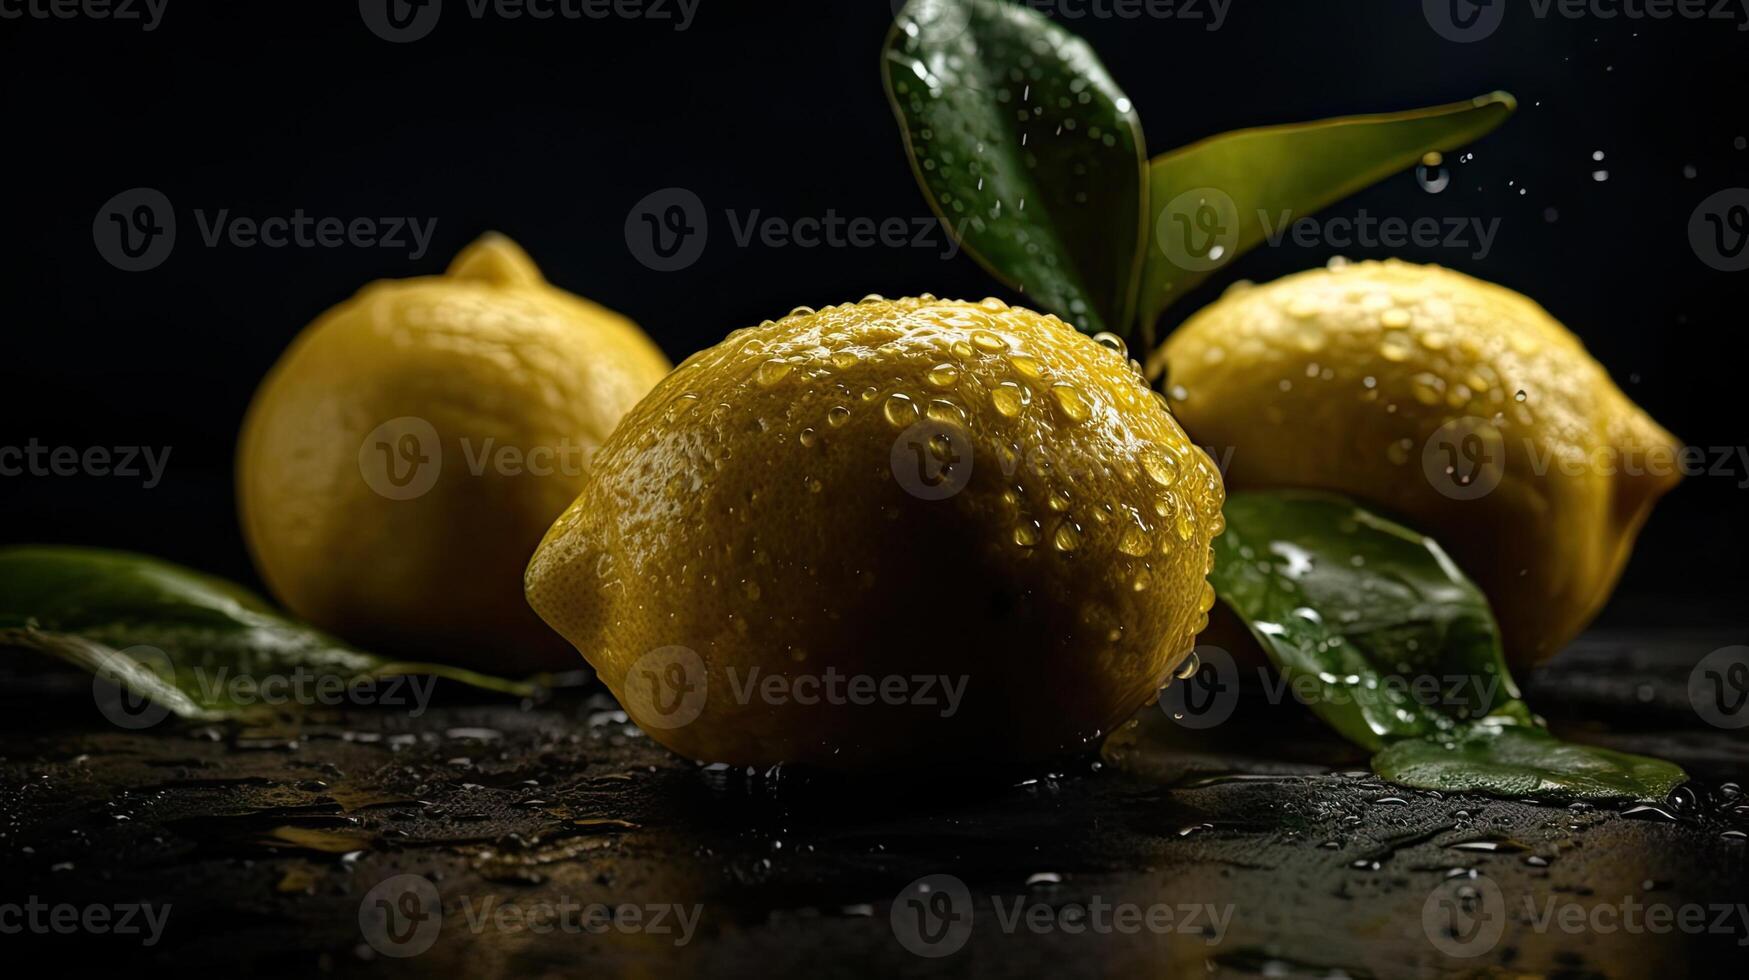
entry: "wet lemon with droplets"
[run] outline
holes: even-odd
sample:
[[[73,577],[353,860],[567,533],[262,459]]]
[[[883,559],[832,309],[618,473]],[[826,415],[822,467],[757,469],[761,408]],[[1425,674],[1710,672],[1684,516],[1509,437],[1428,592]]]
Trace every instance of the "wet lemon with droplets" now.
[[[325,314],[299,335],[259,388],[244,423],[236,469],[243,531],[262,577],[282,603],[305,619],[379,652],[469,663],[503,675],[571,667],[577,662],[567,646],[528,609],[521,592],[521,572],[544,531],[581,489],[591,455],[619,420],[670,368],[660,351],[634,324],[620,315],[549,285],[523,251],[503,236],[487,235],[459,255],[444,276],[376,282]]]
[[[582,494],[555,524],[527,570],[528,601],[592,663],[634,720],[669,747],[695,759],[745,764],[797,762],[844,767],[1039,758],[1088,747],[1157,692],[1188,653],[1214,599],[1205,579],[1224,495],[1216,466],[1190,442],[1126,356],[1053,318],[991,300],[973,304],[928,298],[846,304],[742,330],[686,361],[631,412],[602,449]]]
[[[1556,653],[1592,619],[1610,594],[1653,503],[1678,480],[1677,442],[1625,396],[1575,336],[1533,301],[1513,291],[1441,268],[1389,261],[1341,264],[1234,291],[1188,320],[1162,348],[1175,414],[1200,444],[1231,453],[1226,479],[1236,489],[1303,487],[1342,492],[1397,516],[1437,538],[1490,598],[1512,662],[1530,665]]]

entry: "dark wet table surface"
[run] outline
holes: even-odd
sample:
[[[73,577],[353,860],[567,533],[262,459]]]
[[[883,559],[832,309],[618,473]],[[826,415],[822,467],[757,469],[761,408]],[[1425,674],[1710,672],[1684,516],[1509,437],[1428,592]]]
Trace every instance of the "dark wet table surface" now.
[[[580,689],[522,705],[445,687],[427,712],[357,707],[260,728],[164,725],[135,733],[105,722],[93,709],[89,682],[5,689],[0,743],[0,950],[40,948],[71,968],[100,962],[142,972],[466,976],[1411,976],[1415,975],[1742,976],[1749,956],[1749,732],[1706,723],[1689,703],[1689,673],[1708,651],[1746,639],[1728,630],[1594,633],[1525,683],[1527,698],[1567,737],[1679,761],[1695,779],[1671,801],[1651,806],[1591,806],[1454,796],[1392,788],[1297,707],[1271,707],[1249,693],[1218,732],[1187,733],[1159,710],[1144,711],[1122,768],[1091,758],[1039,772],[854,777],[702,767],[669,754],[630,725],[605,696]]]

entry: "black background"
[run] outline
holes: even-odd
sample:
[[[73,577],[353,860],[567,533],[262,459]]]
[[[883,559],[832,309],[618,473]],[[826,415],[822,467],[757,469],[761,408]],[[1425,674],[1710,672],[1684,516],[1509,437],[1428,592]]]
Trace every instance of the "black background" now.
[[[880,86],[878,53],[893,10],[887,0],[703,0],[688,31],[671,20],[475,20],[454,0],[429,38],[393,45],[368,32],[354,2],[170,2],[159,28],[86,20],[0,20],[6,208],[0,266],[6,351],[0,378],[0,445],[172,446],[167,478],[151,491],[126,478],[0,477],[1,540],[82,543],[144,550],[229,575],[252,578],[234,515],[229,468],[240,417],[257,382],[291,338],[316,315],[374,278],[436,273],[480,231],[499,229],[523,243],[554,282],[635,317],[676,361],[741,325],[866,294],[1005,295],[971,260],[930,249],[736,247],[723,211],[784,217],[927,217]],[[1141,111],[1152,153],[1232,128],[1451,102],[1501,88],[1520,98],[1520,113],[1454,167],[1450,189],[1432,196],[1404,173],[1328,213],[1500,219],[1492,253],[1408,248],[1396,254],[1452,266],[1526,291],[1575,329],[1634,399],[1690,444],[1734,447],[1746,443],[1740,339],[1749,277],[1703,266],[1687,243],[1689,215],[1713,191],[1748,185],[1749,35],[1736,22],[1534,18],[1516,1],[1498,33],[1476,44],[1453,44],[1432,31],[1417,0],[1234,0],[1218,31],[1204,19],[1063,19],[1093,43]],[[1714,615],[1740,608],[1749,464],[1737,459],[1730,475],[1692,478],[1664,502],[1647,531],[1612,615],[1657,618],[1664,596],[1708,596]],[[228,208],[234,216],[415,217],[438,220],[430,253],[412,259],[406,249],[205,247],[192,213]],[[712,216],[711,241],[698,264],[674,274],[650,271],[626,248],[625,217],[645,194],[675,185],[696,191]],[[159,269],[131,274],[109,266],[93,247],[92,218],[115,193],[157,187],[174,203],[180,228],[175,252]],[[1249,254],[1167,318],[1182,318],[1237,277],[1264,280],[1326,262],[1334,250],[1283,246]]]

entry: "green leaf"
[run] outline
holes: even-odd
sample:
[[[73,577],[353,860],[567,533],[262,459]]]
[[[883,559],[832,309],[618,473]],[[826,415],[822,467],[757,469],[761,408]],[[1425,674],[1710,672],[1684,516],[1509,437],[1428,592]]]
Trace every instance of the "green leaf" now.
[[[1583,798],[1622,797],[1659,798],[1684,777],[1680,769],[1660,761],[1559,742],[1522,701],[1506,667],[1495,623],[1485,598],[1434,541],[1337,497],[1308,491],[1234,493],[1225,506],[1227,529],[1216,541],[1216,567],[1210,578],[1220,599],[1245,623],[1293,690],[1325,721],[1355,744],[1377,752],[1373,765],[1383,778],[1415,787],[1514,795],[1536,792]]]
[[[1415,164],[1430,152],[1448,152],[1484,136],[1505,121],[1517,107],[1509,93],[1497,92],[1468,101],[1399,113],[1356,116],[1228,132],[1154,158],[1148,169],[1151,241],[1146,250],[1140,300],[1142,325],[1151,327],[1163,310],[1215,271],[1298,220]]]
[[[143,555],[67,547],[14,547],[0,550],[0,645],[49,653],[107,678],[189,720],[241,716],[261,708],[260,702],[237,703],[235,678],[282,677],[338,678],[347,685],[398,675],[424,673],[499,692],[527,697],[537,689],[531,684],[508,681],[449,666],[390,661],[349,647],[332,637],[279,615],[261,598],[235,584]]]
[[[1389,744],[1372,759],[1373,769],[1383,778],[1398,785],[1447,792],[1479,792],[1504,798],[1547,797],[1592,800],[1661,800],[1688,778],[1682,769],[1668,762],[1595,747],[1562,742],[1544,728],[1480,725],[1447,742],[1407,739]]]
[[[885,46],[883,76],[916,175],[930,203],[950,231],[992,275],[1089,334],[1109,330],[1126,335],[1133,320],[1144,239],[1146,157],[1140,123],[1132,106],[1087,43],[1035,12],[1000,0],[911,0],[900,13]]]
[[[1225,509],[1229,529],[1215,541],[1217,564],[1211,578],[1219,596],[1245,621],[1291,683],[1306,685],[1303,676],[1329,689],[1310,706],[1350,741],[1376,751],[1387,739],[1439,734],[1519,696],[1506,667],[1487,600],[1433,541],[1369,513],[1340,498],[1308,493],[1233,494]],[[1408,684],[1421,677],[1452,679],[1454,689],[1417,697]]]

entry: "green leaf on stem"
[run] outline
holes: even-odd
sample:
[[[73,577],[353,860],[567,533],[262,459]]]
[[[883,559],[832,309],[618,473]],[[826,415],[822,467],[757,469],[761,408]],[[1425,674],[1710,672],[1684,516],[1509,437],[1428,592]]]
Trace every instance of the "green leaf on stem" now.
[[[913,0],[901,10],[884,48],[883,75],[914,171],[930,203],[947,228],[993,276],[1084,331],[1128,333],[1134,314],[1145,230],[1144,142],[1136,111],[1086,42],[1034,11],[999,0]]]
[[[1660,799],[1686,778],[1681,769],[1665,762],[1560,741],[1530,712],[1509,675],[1488,601],[1434,541],[1338,497],[1309,491],[1234,493],[1226,504],[1227,531],[1216,541],[1216,567],[1210,577],[1221,600],[1239,616],[1295,692],[1314,692],[1308,706],[1347,739],[1374,752],[1374,770],[1390,781],[1411,787],[1509,796],[1550,795],[1586,799],[1632,798]]]

